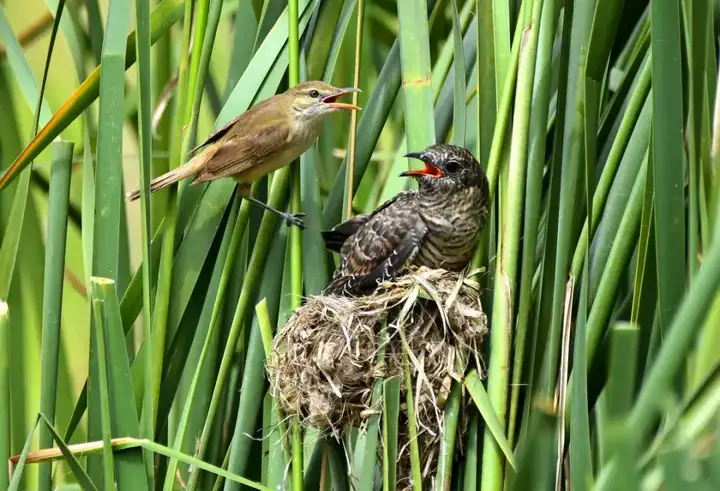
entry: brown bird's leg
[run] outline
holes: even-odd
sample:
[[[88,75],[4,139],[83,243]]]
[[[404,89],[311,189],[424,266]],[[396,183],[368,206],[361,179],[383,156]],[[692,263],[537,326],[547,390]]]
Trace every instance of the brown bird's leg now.
[[[251,193],[251,183],[238,182],[238,192],[243,199],[245,199],[267,211],[269,211],[278,215],[285,220],[288,224],[297,226],[301,229],[305,228],[303,217],[304,219],[305,213],[299,213],[291,214],[280,211],[253,197]]]

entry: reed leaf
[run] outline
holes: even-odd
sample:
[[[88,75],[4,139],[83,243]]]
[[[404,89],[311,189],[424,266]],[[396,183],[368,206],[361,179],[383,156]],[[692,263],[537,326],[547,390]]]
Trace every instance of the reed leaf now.
[[[88,77],[59,110],[50,119],[43,123],[43,127],[0,178],[0,190],[2,190],[43,150],[99,96],[100,90],[101,67],[97,67]],[[164,0],[154,11],[151,17],[151,42],[155,41],[171,27],[182,15],[182,0]],[[124,58],[126,69],[135,62],[135,37],[132,32],[126,41],[127,47],[127,53]]]
[[[6,462],[10,455],[11,442],[10,423],[10,379],[9,368],[10,346],[10,338],[9,333],[10,329],[9,314],[9,309],[7,304],[4,300],[0,300],[0,459]],[[7,465],[0,468],[0,486],[8,488],[10,478]]]
[[[40,404],[41,412],[54,425],[56,407],[62,302],[69,201],[71,160],[73,151],[73,142],[58,142],[53,145],[54,155],[51,171],[50,193],[48,198],[50,207],[48,224],[43,301],[43,318],[41,383],[42,391]],[[51,489],[51,465],[42,465],[40,469],[38,489]],[[52,446],[52,436],[47,428],[41,426],[39,442],[42,449]]]

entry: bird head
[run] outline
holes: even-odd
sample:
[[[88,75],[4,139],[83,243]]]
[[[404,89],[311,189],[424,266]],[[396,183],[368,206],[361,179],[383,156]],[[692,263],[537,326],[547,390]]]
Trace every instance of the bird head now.
[[[299,117],[303,120],[321,120],[326,116],[336,111],[343,110],[360,110],[358,106],[352,104],[337,102],[337,99],[344,95],[354,92],[359,92],[359,89],[353,88],[337,88],[321,81],[311,81],[297,84],[285,93],[292,98],[292,107],[295,117]]]
[[[406,157],[420,160],[424,162],[426,168],[406,171],[399,175],[417,179],[421,190],[435,190],[440,188],[449,192],[455,189],[472,187],[487,188],[487,180],[483,170],[470,151],[462,147],[445,144],[430,145],[425,151],[408,153]]]

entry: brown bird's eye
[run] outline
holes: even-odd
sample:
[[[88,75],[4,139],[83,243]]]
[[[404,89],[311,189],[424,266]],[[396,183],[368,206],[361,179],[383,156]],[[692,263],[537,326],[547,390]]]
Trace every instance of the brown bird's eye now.
[[[309,96],[312,98],[317,98],[319,96],[319,92],[318,91],[313,89],[309,92]]]
[[[454,173],[458,171],[460,167],[458,162],[453,160],[450,160],[445,166],[447,172],[450,173]]]

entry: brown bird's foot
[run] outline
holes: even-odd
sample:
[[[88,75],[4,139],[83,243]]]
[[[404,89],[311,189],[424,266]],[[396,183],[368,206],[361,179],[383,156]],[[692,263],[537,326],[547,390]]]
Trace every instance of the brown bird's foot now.
[[[301,229],[305,229],[304,221],[303,219],[305,215],[304,213],[299,213],[291,214],[280,211],[255,198],[251,196],[243,196],[243,199],[246,199],[265,210],[276,214],[284,220],[290,225],[295,225]]]
[[[304,220],[305,214],[303,213],[296,213],[290,214],[284,213],[281,215],[285,221],[290,225],[295,225],[301,229],[305,228]]]

